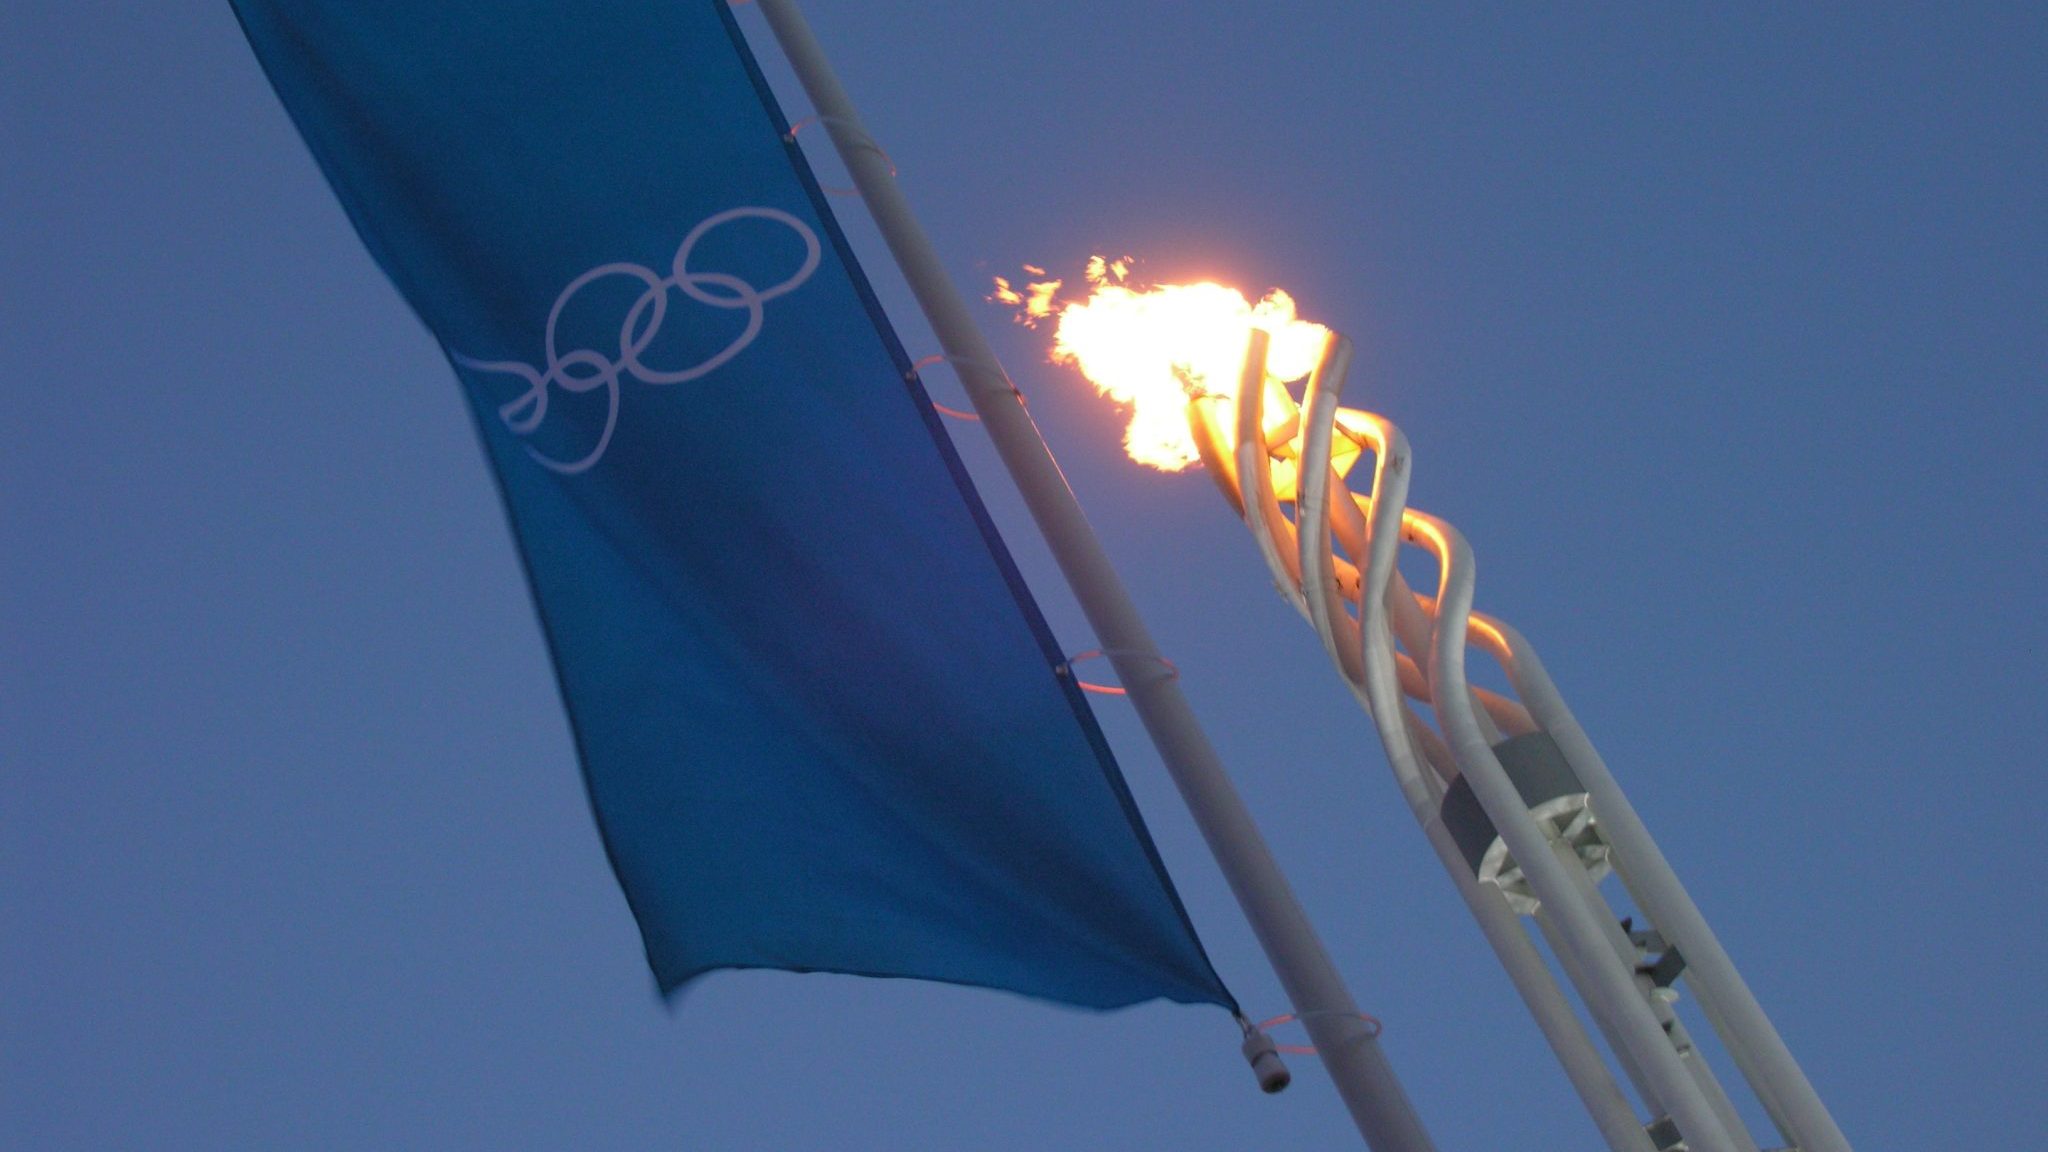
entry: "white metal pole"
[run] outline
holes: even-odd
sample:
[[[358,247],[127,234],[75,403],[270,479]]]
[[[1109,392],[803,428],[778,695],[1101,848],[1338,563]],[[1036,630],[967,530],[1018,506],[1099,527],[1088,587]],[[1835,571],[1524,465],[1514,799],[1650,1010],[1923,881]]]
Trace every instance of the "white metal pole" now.
[[[959,371],[971,401],[1150,735],[1363,1137],[1374,1152],[1431,1152],[1433,1144],[1319,939],[1172,676],[1164,673],[1154,643],[1049,451],[892,176],[794,0],[760,0],[759,6],[821,119],[945,352]]]
[[[1693,1043],[1670,1003],[1655,994],[1655,985],[1648,974],[1636,970],[1633,980],[1699,1090],[1719,1117],[1737,1152],[1761,1152],[1715,1073]],[[1565,866],[1564,872],[1587,907],[1609,907],[1572,845],[1553,840],[1552,851]],[[1601,920],[1617,962],[1634,969],[1641,955],[1620,922],[1610,914]]]
[[[1802,1152],[1851,1152],[1848,1142],[1648,831],[1528,644],[1510,628],[1504,634],[1513,657],[1507,669],[1516,691],[1557,743],[1591,795],[1591,804],[1613,847],[1618,862],[1626,862],[1628,887],[1668,942],[1677,947],[1688,965],[1686,978],[1757,1094],[1766,1101],[1775,1120],[1788,1127]]]
[[[1581,966],[1586,982],[1580,988],[1594,1014],[1610,1020],[1660,1106],[1667,1111],[1694,1152],[1734,1152],[1735,1145],[1660,1027],[1629,973],[1610,953],[1601,920],[1611,914],[1603,903],[1597,908],[1585,904],[1570,883],[1565,864],[1552,853],[1549,838],[1536,823],[1473,718],[1463,672],[1474,587],[1474,568],[1470,548],[1456,528],[1434,517],[1412,513],[1403,532],[1437,553],[1441,568],[1431,673],[1432,695],[1456,757],[1479,802],[1524,873],[1537,898],[1556,916],[1565,948]]]
[[[1654,1146],[1571,1007],[1499,891],[1475,878],[1440,816],[1443,790],[1435,775],[1424,768],[1410,732],[1397,681],[1388,609],[1389,598],[1400,597],[1412,608],[1415,597],[1398,578],[1395,560],[1411,468],[1405,437],[1389,422],[1370,416],[1364,432],[1372,441],[1376,459],[1368,524],[1356,536],[1353,557],[1366,560],[1361,578],[1357,676],[1335,648],[1337,639],[1330,608],[1311,618],[1342,674],[1360,688],[1404,797],[1509,977],[1613,1152],[1651,1152]],[[1302,447],[1297,456],[1297,544],[1304,596],[1310,604],[1334,597],[1329,508],[1363,518],[1352,498],[1333,478],[1329,464],[1336,412],[1349,361],[1350,341],[1333,333],[1302,400]],[[1240,390],[1240,429],[1250,407],[1255,424],[1260,396]]]

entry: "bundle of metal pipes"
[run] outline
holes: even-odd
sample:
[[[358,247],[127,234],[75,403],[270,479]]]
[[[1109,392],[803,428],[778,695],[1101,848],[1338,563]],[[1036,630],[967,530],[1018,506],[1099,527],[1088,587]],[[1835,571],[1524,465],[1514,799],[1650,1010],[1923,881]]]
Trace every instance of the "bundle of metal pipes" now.
[[[1474,572],[1471,548],[1451,524],[1406,507],[1411,455],[1403,433],[1382,416],[1337,406],[1351,356],[1350,342],[1332,332],[1299,404],[1267,377],[1267,333],[1254,329],[1234,399],[1191,389],[1187,415],[1205,466],[1248,526],[1281,591],[1314,627],[1342,677],[1371,715],[1410,808],[1608,1143],[1615,1152],[1758,1152],[1760,1145],[1674,1009],[1680,986],[1689,990],[1785,1147],[1808,1152],[1849,1152],[1847,1142],[1526,641],[1511,626],[1473,611]],[[1596,1024],[1649,1117],[1640,1117],[1523,924],[1533,922]],[[1402,544],[1425,548],[1438,562],[1435,595],[1414,592],[1395,564]],[[1515,698],[1469,685],[1465,654],[1475,644],[1502,665]],[[1623,921],[1599,888],[1608,873],[1618,877],[1637,913]],[[1370,494],[1352,493],[1342,476],[1371,453]]]

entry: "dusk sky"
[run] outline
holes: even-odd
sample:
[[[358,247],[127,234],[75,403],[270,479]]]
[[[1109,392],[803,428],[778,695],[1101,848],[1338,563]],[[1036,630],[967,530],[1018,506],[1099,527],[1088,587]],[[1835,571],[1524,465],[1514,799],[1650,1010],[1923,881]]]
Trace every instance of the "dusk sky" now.
[[[2034,878],[2048,815],[2042,594],[2048,545],[2048,15],[2030,5],[1430,6],[1175,3],[811,4],[805,9],[961,287],[977,297],[1028,262],[1074,276],[1091,253],[1134,256],[1138,278],[1280,289],[1359,347],[1347,401],[1390,416],[1414,445],[1413,505],[1457,523],[1478,552],[1478,604],[1529,637],[1851,1141],[1860,1151],[2019,1146],[2048,1124],[2048,933]],[[968,988],[822,975],[715,972],[664,1005],[597,835],[518,559],[459,390],[434,343],[368,257],[263,77],[226,4],[7,4],[0,14],[0,348],[9,416],[0,502],[0,1146],[39,1149],[1294,1149],[1359,1147],[1341,1103],[1309,1056],[1284,1096],[1259,1095],[1223,1011],[1158,1003],[1101,1015]],[[1204,475],[1148,472],[1122,458],[1117,413],[994,303],[984,319],[1037,421],[1442,1149],[1596,1148],[1600,1140],[1405,808],[1372,728]],[[1132,713],[1113,698],[1096,709],[1218,971],[1255,1017],[1288,1006]],[[1096,646],[977,427],[955,424],[953,436],[1066,649]],[[856,200],[834,202],[912,357],[936,347]],[[792,120],[808,112],[755,11],[738,12]],[[844,177],[818,132],[810,156],[828,185]],[[957,383],[934,371],[934,398],[961,405]]]

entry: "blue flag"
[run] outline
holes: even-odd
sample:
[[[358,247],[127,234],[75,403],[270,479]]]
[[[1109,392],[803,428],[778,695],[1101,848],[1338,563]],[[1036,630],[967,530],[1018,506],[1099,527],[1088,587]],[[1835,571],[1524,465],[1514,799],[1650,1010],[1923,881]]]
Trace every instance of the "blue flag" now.
[[[1157,998],[1235,1006],[1206,959],[1100,733],[794,145],[723,0],[352,0],[234,0],[251,45],[369,250],[444,347],[468,396],[515,531],[558,674],[599,828],[664,992],[712,969],[756,967],[926,978],[1105,1008]]]

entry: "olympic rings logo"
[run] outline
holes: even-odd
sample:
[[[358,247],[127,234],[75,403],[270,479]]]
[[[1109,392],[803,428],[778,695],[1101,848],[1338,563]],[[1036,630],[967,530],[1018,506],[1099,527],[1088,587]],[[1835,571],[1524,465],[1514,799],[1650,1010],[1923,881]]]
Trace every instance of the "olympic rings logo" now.
[[[457,363],[473,371],[516,377],[527,385],[524,393],[499,407],[499,416],[509,430],[522,437],[532,435],[547,418],[551,386],[576,395],[604,389],[608,401],[603,429],[589,453],[566,461],[543,453],[530,444],[523,446],[536,461],[559,474],[576,474],[588,470],[604,456],[617,425],[622,380],[628,377],[650,386],[677,384],[702,378],[728,363],[754,341],[762,329],[765,303],[790,292],[808,280],[821,262],[821,245],[815,233],[796,216],[767,207],[737,207],[710,216],[691,229],[676,250],[668,276],[632,262],[609,262],[578,275],[563,289],[550,310],[544,335],[545,369],[517,361],[483,361],[452,351]],[[803,243],[806,252],[799,268],[786,279],[760,289],[729,273],[692,271],[688,266],[695,246],[710,232],[734,220],[764,219],[787,226]],[[640,359],[658,335],[668,314],[672,291],[714,309],[745,312],[745,327],[721,349],[695,364],[680,368],[653,367]],[[645,287],[626,313],[619,329],[617,353],[609,356],[588,348],[559,351],[557,330],[565,307],[586,287],[613,276],[637,280]]]

